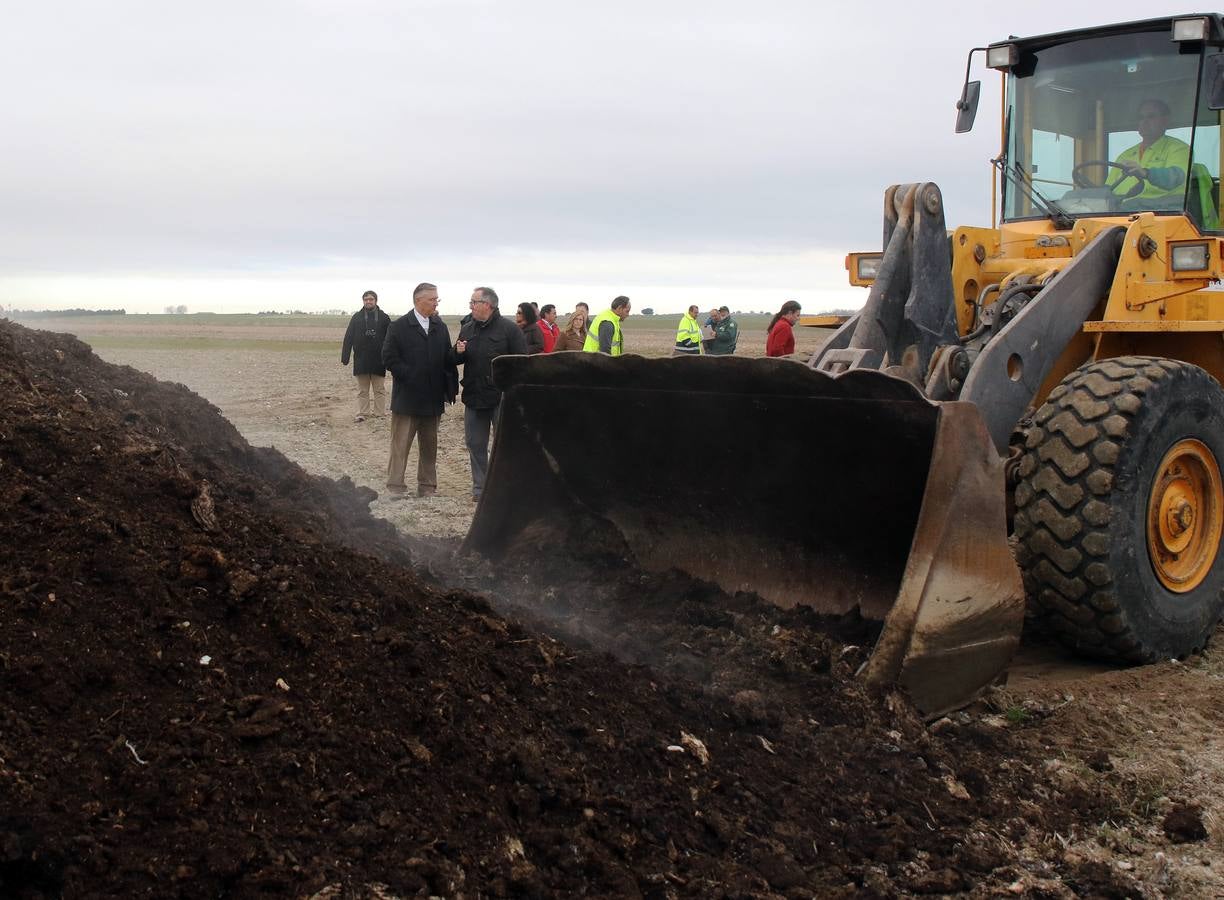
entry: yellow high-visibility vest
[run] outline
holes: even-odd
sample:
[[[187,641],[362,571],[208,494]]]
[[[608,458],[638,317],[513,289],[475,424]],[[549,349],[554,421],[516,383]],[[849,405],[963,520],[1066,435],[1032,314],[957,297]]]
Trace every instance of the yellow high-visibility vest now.
[[[1137,196],[1142,200],[1183,192],[1186,177],[1189,167],[1190,148],[1184,141],[1168,135],[1163,135],[1141,153],[1138,143],[1118,154],[1117,163],[1128,163],[1148,169],[1171,169],[1181,174],[1176,184],[1160,186],[1150,181],[1145,182],[1143,189]],[[1109,182],[1115,193],[1124,194],[1139,183],[1136,179],[1122,174],[1117,170],[1111,170]]]
[[[693,355],[699,355],[704,352],[701,337],[701,330],[695,318],[686,312],[680,321],[677,332],[675,347],[677,352]]]
[[[611,347],[611,356],[618,356],[623,354],[623,337],[620,317],[613,309],[608,309],[597,316],[589,327],[583,350],[587,352],[599,352],[600,348],[598,334],[600,326],[604,321],[610,321],[614,326],[614,332]]]

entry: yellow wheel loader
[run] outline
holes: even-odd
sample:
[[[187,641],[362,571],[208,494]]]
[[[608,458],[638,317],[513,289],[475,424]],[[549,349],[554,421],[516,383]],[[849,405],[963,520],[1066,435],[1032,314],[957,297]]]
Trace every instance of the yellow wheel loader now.
[[[897,185],[885,192],[883,251],[849,256],[850,281],[870,287],[864,308],[839,328],[806,366],[787,360],[704,357],[656,359],[575,354],[497,359],[493,379],[506,391],[488,482],[465,546],[493,558],[569,545],[652,569],[678,568],[732,591],[752,591],[780,605],[804,604],[831,614],[859,613],[884,623],[862,677],[876,685],[900,684],[928,715],[963,705],[1001,674],[1018,644],[1026,599],[1065,641],[1086,654],[1129,663],[1183,656],[1204,647],[1224,608],[1224,477],[1224,299],[1219,177],[1224,150],[1224,20],[1212,15],[1165,18],[1001,42],[984,48],[987,66],[1003,73],[1002,151],[995,163],[999,225],[946,230],[941,193],[933,183]],[[957,131],[972,127],[981,85],[967,80],[957,106]]]

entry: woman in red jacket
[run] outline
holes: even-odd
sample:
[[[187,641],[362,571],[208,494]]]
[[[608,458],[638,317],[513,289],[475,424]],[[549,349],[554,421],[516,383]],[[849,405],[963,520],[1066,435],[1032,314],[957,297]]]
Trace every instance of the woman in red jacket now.
[[[789,300],[784,303],[779,311],[772,319],[767,330],[766,355],[770,357],[788,356],[794,353],[795,349],[793,326],[799,317],[801,306],[797,301]]]

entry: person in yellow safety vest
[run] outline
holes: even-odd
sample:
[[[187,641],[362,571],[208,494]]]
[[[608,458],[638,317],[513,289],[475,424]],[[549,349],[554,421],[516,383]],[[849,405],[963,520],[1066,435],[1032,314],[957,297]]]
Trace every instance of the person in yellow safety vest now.
[[[699,307],[691,304],[679,322],[673,355],[701,355],[704,351],[702,344],[701,328],[697,321]]]
[[[1123,208],[1129,210],[1151,210],[1180,208],[1186,189],[1187,171],[1192,175],[1190,209],[1201,211],[1201,219],[1196,223],[1210,231],[1219,227],[1218,209],[1212,195],[1213,182],[1203,166],[1190,164],[1190,148],[1184,141],[1166,134],[1170,119],[1170,109],[1163,100],[1148,97],[1139,104],[1137,128],[1142,141],[1120,153],[1116,161],[1120,171],[1112,172],[1107,182],[1114,192],[1124,196]],[[1130,198],[1126,196],[1140,185],[1142,189]]]
[[[1170,109],[1161,99],[1149,98],[1139,104],[1137,128],[1141,138],[1140,143],[1121,152],[1116,161],[1120,171],[1111,172],[1110,185],[1117,194],[1127,194],[1142,182],[1142,189],[1132,198],[1144,202],[1182,193],[1189,165],[1190,148],[1184,141],[1165,134],[1170,118]]]
[[[630,314],[631,304],[627,296],[618,296],[612,301],[611,308],[598,315],[590,325],[583,348],[585,352],[610,354],[615,357],[623,354],[623,335],[621,323]]]

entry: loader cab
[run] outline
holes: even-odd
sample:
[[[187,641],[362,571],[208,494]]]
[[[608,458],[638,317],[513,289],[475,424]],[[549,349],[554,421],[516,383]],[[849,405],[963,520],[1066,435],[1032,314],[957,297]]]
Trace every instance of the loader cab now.
[[[1220,233],[1220,177],[1224,155],[1224,119],[1217,107],[1224,90],[1224,24],[1218,14],[1153,20],[1003,42],[988,47],[988,64],[1007,73],[1004,118],[1005,154],[997,163],[1002,172],[1002,217],[1004,221],[1049,218],[1062,230],[1078,217],[1126,216],[1143,211],[1188,216],[1201,233]],[[1141,170],[1147,177],[1128,175],[1128,169]]]

